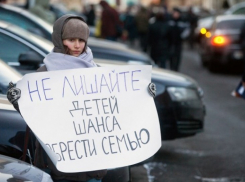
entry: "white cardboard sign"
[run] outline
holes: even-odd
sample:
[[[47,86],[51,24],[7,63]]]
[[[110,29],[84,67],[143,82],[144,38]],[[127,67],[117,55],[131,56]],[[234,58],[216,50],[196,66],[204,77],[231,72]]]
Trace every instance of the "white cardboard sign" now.
[[[142,161],[152,156],[161,147],[161,141],[159,121],[154,101],[147,90],[148,85],[151,81],[151,66],[123,66],[101,67],[82,69],[75,69],[60,71],[55,71],[27,74],[17,84],[17,88],[21,89],[21,97],[19,101],[20,112],[28,125],[35,134],[57,168],[59,170],[63,172],[79,172],[120,167],[131,165]]]

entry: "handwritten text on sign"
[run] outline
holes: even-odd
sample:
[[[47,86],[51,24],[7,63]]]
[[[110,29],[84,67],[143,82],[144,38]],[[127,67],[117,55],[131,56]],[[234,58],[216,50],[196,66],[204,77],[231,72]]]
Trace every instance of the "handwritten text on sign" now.
[[[135,66],[102,67],[37,73],[25,75],[22,80],[17,83],[17,87],[21,89],[21,98],[19,101],[20,110],[22,115],[29,126],[35,134],[56,166],[58,170],[65,172],[78,172],[126,166],[143,161],[153,155],[161,147],[161,141],[159,123],[157,114],[154,102],[147,90],[148,85],[151,81],[151,66],[140,66]]]

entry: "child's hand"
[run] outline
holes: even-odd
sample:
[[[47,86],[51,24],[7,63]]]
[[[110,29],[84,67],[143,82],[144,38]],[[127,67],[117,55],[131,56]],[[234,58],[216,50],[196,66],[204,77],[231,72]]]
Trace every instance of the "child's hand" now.
[[[150,83],[148,86],[148,91],[152,97],[155,97],[156,95],[156,85],[154,83]]]
[[[20,98],[21,94],[21,90],[15,87],[17,86],[11,82],[10,81],[7,93],[7,98],[9,101],[10,102],[14,105],[18,104],[18,99]]]

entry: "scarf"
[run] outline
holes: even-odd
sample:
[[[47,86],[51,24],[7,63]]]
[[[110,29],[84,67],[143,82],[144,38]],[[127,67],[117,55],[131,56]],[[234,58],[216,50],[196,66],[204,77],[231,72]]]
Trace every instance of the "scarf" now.
[[[63,70],[69,69],[84,68],[97,67],[97,66],[93,60],[93,55],[91,50],[88,46],[85,52],[77,57],[61,53],[52,52],[47,55],[44,59],[44,63],[46,66],[48,71]]]

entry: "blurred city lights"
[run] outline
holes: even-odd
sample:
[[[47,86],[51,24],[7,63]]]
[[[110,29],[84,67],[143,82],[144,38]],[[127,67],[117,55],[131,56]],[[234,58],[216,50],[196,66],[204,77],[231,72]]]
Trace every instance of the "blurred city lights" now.
[[[200,31],[201,34],[206,34],[207,30],[205,28],[201,28]]]
[[[212,37],[211,36],[211,32],[206,32],[205,36],[208,38]]]

